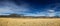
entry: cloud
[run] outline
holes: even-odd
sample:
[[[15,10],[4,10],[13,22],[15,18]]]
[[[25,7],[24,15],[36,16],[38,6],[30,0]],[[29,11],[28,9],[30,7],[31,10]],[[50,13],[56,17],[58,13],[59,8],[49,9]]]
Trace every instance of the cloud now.
[[[0,2],[0,14],[9,13],[16,13],[20,14],[24,12],[29,12],[29,9],[27,7],[29,7],[27,3],[20,5],[22,6],[17,6],[15,3],[6,1],[7,2]],[[26,6],[26,5],[27,5],[28,6]]]
[[[3,2],[0,2],[0,14],[4,15],[3,14],[6,15],[6,13],[17,13],[17,14],[24,14],[25,16],[50,16],[51,17],[51,16],[60,15],[60,11],[58,12],[58,11],[55,11],[57,9],[59,10],[58,7],[60,7],[60,5],[50,4],[50,5],[47,5],[47,7],[44,8],[42,8],[43,10],[40,11],[40,10],[37,9],[30,10],[29,6],[30,7],[30,5],[28,3],[25,3],[25,2],[21,2],[21,5],[17,6],[14,2],[4,1]],[[31,12],[33,11],[34,13]],[[30,11],[31,13],[29,13]],[[37,10],[35,11],[35,10]],[[43,11],[43,10],[45,10]],[[37,6],[36,7],[37,7]]]
[[[55,13],[56,16],[60,16],[60,11],[59,11]]]
[[[51,16],[49,17],[55,16],[55,10],[48,10],[48,14],[47,12],[48,16]]]
[[[51,17],[55,16],[56,12],[53,11],[55,10],[48,10],[48,13],[47,11],[43,11],[34,13],[26,13],[25,17],[26,16],[47,16]]]
[[[25,13],[28,14],[24,16],[49,16],[50,17],[55,16],[55,12],[56,14],[55,10],[49,9],[44,10],[46,11],[43,10],[39,12],[39,11],[32,13]]]
[[[25,17],[26,16],[46,16],[45,12],[39,12],[35,13],[26,13]]]
[[[25,15],[23,16],[46,16],[43,14],[34,14],[30,13]]]
[[[10,10],[12,8],[8,7],[3,7],[1,8],[0,9],[0,13],[3,12],[14,12]]]

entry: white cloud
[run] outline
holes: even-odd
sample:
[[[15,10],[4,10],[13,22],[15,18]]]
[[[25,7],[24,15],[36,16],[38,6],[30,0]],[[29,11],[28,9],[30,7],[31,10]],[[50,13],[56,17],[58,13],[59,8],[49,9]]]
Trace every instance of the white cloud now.
[[[52,10],[48,10],[48,12],[52,12],[52,13],[56,11]]]
[[[4,8],[0,8],[0,13],[3,12],[14,12],[12,11],[11,11],[9,7],[2,7]]]
[[[28,14],[24,16],[47,16],[51,17],[55,16],[56,12],[53,11],[55,10],[48,10],[48,13],[47,11],[43,11],[34,13],[25,13]],[[53,13],[50,13],[51,12]]]
[[[59,11],[55,13],[56,16],[60,16],[60,11]]]
[[[56,14],[55,9],[60,6],[57,6],[50,9],[51,8],[46,9],[46,11],[44,11],[33,13],[24,13],[26,12],[30,12],[32,10],[29,10],[28,6],[29,8],[29,4],[25,3],[26,4],[21,4],[21,6],[18,6],[13,3],[9,2],[1,2],[3,3],[0,2],[1,3],[0,6],[0,15],[7,15],[5,14],[1,14],[4,13],[14,13],[25,14],[25,16],[50,16],[50,17],[54,16],[60,12],[57,12]],[[1,7],[1,5],[2,5],[2,6]],[[54,10],[51,10],[52,9]],[[47,13],[47,11],[48,11],[48,12]]]
[[[17,13],[22,12],[20,13],[24,12],[28,12],[29,10],[27,7],[29,6],[26,4],[24,4],[25,6],[22,5],[20,6],[15,5],[13,2],[0,2],[0,14],[3,13]],[[27,6],[26,7],[26,5],[27,5]]]
[[[57,15],[60,16],[60,10],[59,12],[57,11],[58,12],[54,11],[59,7],[60,7],[60,6],[56,5],[56,6],[51,8],[49,5],[50,8],[47,8],[45,9],[46,11],[37,12],[36,14],[34,13],[28,13],[30,14],[26,13],[27,15],[24,16],[47,16],[52,17]]]
[[[49,17],[55,16],[55,10],[48,10],[48,14],[47,12],[48,16],[51,16]]]
[[[45,12],[39,12],[35,13],[25,13],[26,15],[24,16],[46,16]]]

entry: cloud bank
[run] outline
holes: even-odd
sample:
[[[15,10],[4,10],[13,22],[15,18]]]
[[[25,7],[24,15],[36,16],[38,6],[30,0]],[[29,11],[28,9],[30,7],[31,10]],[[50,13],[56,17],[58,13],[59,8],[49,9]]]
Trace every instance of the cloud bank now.
[[[60,9],[59,11],[60,3],[55,4],[51,4],[44,6],[41,6],[37,7],[38,5],[33,5],[31,6],[30,4],[23,2],[19,2],[20,5],[18,5],[15,3],[11,1],[7,0],[0,2],[0,15],[5,15],[13,13],[22,14],[24,14],[26,16],[51,16],[49,17],[55,16],[59,16],[60,14]],[[34,8],[32,7],[34,6]],[[42,9],[40,8],[42,7]],[[35,8],[36,8],[36,9],[35,10]]]
[[[26,7],[29,7],[28,4],[24,4],[24,3],[20,5],[22,6],[18,6],[13,2],[5,1],[7,2],[4,1],[2,2],[0,2],[0,14],[9,14],[13,13],[22,14],[25,12],[29,12],[30,10]]]

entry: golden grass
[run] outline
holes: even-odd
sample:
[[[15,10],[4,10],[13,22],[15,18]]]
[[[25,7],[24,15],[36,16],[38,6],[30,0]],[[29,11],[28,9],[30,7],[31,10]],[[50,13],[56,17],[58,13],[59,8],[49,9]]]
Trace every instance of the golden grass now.
[[[32,19],[24,18],[26,19],[20,18],[0,18],[0,26],[60,26],[60,18],[56,19],[42,19],[44,18],[38,19],[40,18],[36,19]]]

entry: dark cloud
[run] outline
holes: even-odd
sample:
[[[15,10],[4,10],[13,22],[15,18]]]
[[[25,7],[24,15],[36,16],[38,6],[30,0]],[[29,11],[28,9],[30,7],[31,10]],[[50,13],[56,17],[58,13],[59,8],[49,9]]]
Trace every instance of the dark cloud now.
[[[34,4],[38,5],[42,5],[51,4],[56,3],[60,3],[60,0],[11,0],[14,2],[18,5],[19,5],[23,2],[28,3],[29,5],[29,3],[34,5]]]
[[[38,15],[39,14],[40,15],[40,13],[43,13],[41,15],[42,15],[47,12],[46,11],[50,10],[50,11],[52,10],[52,11],[60,11],[60,0],[0,0],[0,7],[1,9],[0,9],[0,12],[3,12],[7,14],[9,13],[9,14],[12,13],[12,11],[16,13],[18,13],[18,14],[21,13],[21,14],[23,13],[24,15],[25,13],[29,15],[30,12],[32,16],[32,13],[33,13],[33,15],[36,15],[34,13],[36,13]],[[7,11],[9,12],[7,13]],[[11,11],[11,10],[13,10]],[[5,10],[6,9],[6,10]],[[7,9],[8,9],[8,10]],[[4,11],[3,11],[4,10]],[[9,11],[8,10],[9,10]],[[37,13],[38,12],[38,13]],[[54,12],[55,13],[55,12]],[[49,15],[50,15],[50,14]]]

